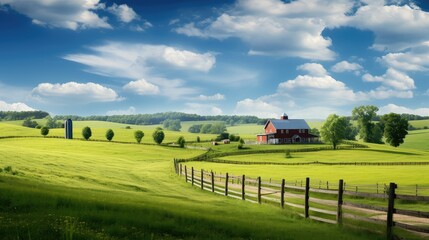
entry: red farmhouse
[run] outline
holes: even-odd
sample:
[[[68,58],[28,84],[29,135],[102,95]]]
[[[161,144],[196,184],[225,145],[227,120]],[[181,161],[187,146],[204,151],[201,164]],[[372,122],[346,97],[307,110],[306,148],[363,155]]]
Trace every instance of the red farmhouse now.
[[[288,119],[288,116],[284,113],[280,119],[276,119],[268,120],[264,128],[266,134],[257,134],[257,142],[261,144],[271,144],[294,143],[306,143],[317,142],[319,138],[318,136],[309,133],[310,128],[304,119]]]

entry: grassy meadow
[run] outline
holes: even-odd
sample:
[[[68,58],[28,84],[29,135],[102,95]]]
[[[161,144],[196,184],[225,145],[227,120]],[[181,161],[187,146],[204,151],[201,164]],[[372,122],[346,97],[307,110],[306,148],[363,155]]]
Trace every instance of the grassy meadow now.
[[[249,151],[247,155],[225,156],[222,160],[270,162],[374,162],[429,161],[429,150],[427,144],[429,130],[411,131],[404,143],[398,149],[385,145],[369,144],[369,149],[363,149],[291,153],[293,158],[285,158],[285,153],[255,154],[256,151],[316,147],[322,145],[245,145],[246,149],[238,151],[236,143],[213,146],[208,142],[190,144],[200,148],[181,148],[154,145],[151,135],[156,126],[141,126],[94,121],[76,122],[74,124],[74,136],[81,139],[81,129],[86,126],[92,127],[92,140],[105,140],[105,131],[110,128],[115,132],[114,141],[134,143],[133,132],[137,129],[144,131],[143,144],[128,144],[116,142],[68,140],[59,138],[41,138],[40,130],[22,127],[16,122],[0,122],[0,136],[31,136],[27,138],[0,138],[0,235],[2,239],[297,239],[313,239],[316,234],[318,239],[384,239],[384,236],[349,228],[339,228],[325,224],[303,220],[287,208],[283,210],[273,206],[253,204],[212,194],[191,186],[174,174],[172,158],[192,158],[205,152],[198,149],[211,148],[213,153],[224,153],[240,151]],[[203,162],[188,162],[187,166],[236,175],[246,174],[246,176],[299,181],[309,176],[313,181],[324,181],[337,182],[341,177],[350,185],[385,183],[395,181],[400,186],[429,185],[427,174],[429,166],[337,166],[309,165],[303,166],[226,164]],[[197,135],[203,140],[211,140],[216,135],[165,131],[166,137],[165,142],[174,142],[181,134],[189,141],[195,141]],[[261,125],[246,124],[227,128],[229,132],[254,139],[254,133]],[[51,129],[49,135],[63,137],[64,129]]]

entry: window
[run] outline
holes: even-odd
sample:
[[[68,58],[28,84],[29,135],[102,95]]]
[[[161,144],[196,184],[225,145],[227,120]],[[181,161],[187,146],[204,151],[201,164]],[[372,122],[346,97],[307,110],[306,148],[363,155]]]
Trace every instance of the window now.
[[[285,130],[286,132],[287,135],[289,132],[289,130]]]

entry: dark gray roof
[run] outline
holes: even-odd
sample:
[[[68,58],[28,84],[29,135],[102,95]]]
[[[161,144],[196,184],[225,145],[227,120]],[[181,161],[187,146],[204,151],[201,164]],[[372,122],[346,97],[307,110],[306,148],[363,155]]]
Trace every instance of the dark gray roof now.
[[[272,119],[274,120],[270,120],[276,129],[310,129],[309,125],[308,125],[304,119],[290,119],[286,120]]]

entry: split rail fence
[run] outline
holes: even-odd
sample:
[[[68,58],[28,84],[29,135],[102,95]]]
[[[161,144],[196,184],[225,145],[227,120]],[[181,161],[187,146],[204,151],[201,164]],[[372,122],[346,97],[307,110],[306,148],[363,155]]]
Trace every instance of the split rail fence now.
[[[398,228],[422,234],[429,234],[429,212],[400,209],[395,206],[395,200],[411,201],[429,203],[429,196],[418,196],[397,194],[396,190],[398,186],[394,183],[390,183],[385,193],[375,193],[357,192],[353,190],[344,190],[345,183],[340,179],[336,188],[331,185],[331,189],[320,189],[320,182],[310,185],[310,178],[306,178],[305,182],[297,185],[295,181],[287,182],[284,178],[280,182],[264,181],[260,178],[251,178],[244,175],[240,176],[235,176],[227,174],[216,174],[212,171],[199,170],[183,165],[175,158],[174,163],[175,172],[180,176],[184,176],[185,181],[204,190],[229,197],[260,204],[265,203],[276,205],[282,207],[288,206],[298,210],[298,214],[302,217],[330,224],[347,225],[355,226],[354,222],[365,222],[377,225],[375,231],[386,234],[388,240],[394,239],[393,229]],[[350,200],[354,199],[367,200],[382,199],[388,202],[386,207],[381,204],[363,204]],[[385,230],[379,232],[380,228]]]

